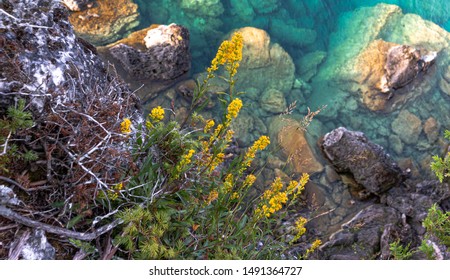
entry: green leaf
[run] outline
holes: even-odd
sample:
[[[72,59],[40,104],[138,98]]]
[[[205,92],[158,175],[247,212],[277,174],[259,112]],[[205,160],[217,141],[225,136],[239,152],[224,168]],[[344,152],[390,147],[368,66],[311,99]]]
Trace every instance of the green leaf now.
[[[82,214],[78,215],[70,220],[67,224],[67,228],[71,228],[80,222],[84,217],[84,215],[80,215]]]

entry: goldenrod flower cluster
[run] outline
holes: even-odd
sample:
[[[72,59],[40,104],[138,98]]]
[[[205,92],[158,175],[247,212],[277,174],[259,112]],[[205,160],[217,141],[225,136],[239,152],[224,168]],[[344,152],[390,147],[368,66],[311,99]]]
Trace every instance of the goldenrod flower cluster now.
[[[207,199],[206,200],[207,205],[211,204],[214,201],[218,198],[218,192],[216,190],[212,190],[208,195]]]
[[[218,153],[212,160],[210,164],[209,171],[212,172],[218,165],[222,163],[225,157],[225,154],[223,153]]]
[[[298,195],[300,195],[303,190],[304,190],[305,186],[309,180],[309,174],[305,173],[303,173],[299,181],[291,180],[287,187],[287,189],[288,193],[292,193],[293,194],[293,198],[291,199],[295,200]]]
[[[160,106],[156,106],[158,107],[153,108],[150,113],[149,116],[154,122],[158,122],[164,119],[164,117],[165,113],[163,108]]]
[[[316,239],[312,244],[310,248],[308,249],[307,250],[304,256],[303,257],[304,259],[308,258],[308,256],[312,253],[321,245],[322,245],[322,241],[320,239]]]
[[[214,77],[213,72],[217,71],[220,65],[226,65],[226,69],[229,73],[231,78],[236,74],[239,66],[239,63],[242,59],[243,38],[242,34],[238,33],[234,33],[231,39],[231,41],[225,40],[220,46],[215,57],[211,62],[211,66],[207,69],[208,75],[207,79]]]
[[[262,197],[263,201],[260,205],[260,207],[255,210],[255,215],[259,218],[263,216],[268,218],[274,213],[280,210],[285,203],[287,202],[288,198],[287,193],[282,191],[283,185],[280,177],[277,177],[272,184],[270,188],[265,191]]]
[[[295,221],[295,234],[296,234],[293,239],[293,240],[290,241],[291,244],[298,240],[304,233],[305,235],[306,230],[305,226],[308,221],[307,219],[301,216]]]
[[[112,200],[116,200],[118,197],[119,192],[123,189],[123,184],[122,182],[110,187],[112,188],[107,190],[107,194],[108,198]],[[101,195],[99,196],[104,198],[104,195]]]
[[[252,164],[251,163],[255,157],[258,150],[262,150],[266,148],[270,143],[270,140],[268,136],[263,135],[257,140],[254,143],[247,151],[244,157],[243,164],[243,168],[248,167]]]
[[[154,128],[154,126],[152,122],[157,123],[164,119],[165,114],[164,109],[160,106],[156,106],[158,107],[153,108],[148,116],[148,119],[147,119],[145,124],[148,130],[149,129]]]
[[[214,120],[210,120],[206,122],[205,126],[203,131],[205,132],[203,133],[207,133],[215,124]]]
[[[233,192],[233,193],[230,198],[232,200],[234,200],[239,199],[240,195],[238,192]]]
[[[253,185],[256,180],[256,176],[252,174],[248,174],[250,175],[247,175],[244,181],[243,186],[245,187],[249,187]]]
[[[230,173],[225,177],[225,180],[223,185],[224,191],[225,193],[229,193],[231,192],[233,188],[233,185],[234,175]]]
[[[226,120],[229,121],[230,121],[238,116],[238,114],[243,105],[242,100],[238,98],[233,99],[228,106],[227,111]]]
[[[301,192],[304,188],[305,184],[308,182],[309,178],[308,174],[304,173],[299,182],[295,181],[291,181],[284,190],[283,184],[280,177],[277,177],[272,184],[269,189],[264,192],[261,198],[262,200],[258,207],[255,211],[255,216],[258,220],[263,217],[269,217],[276,212],[282,209],[283,205],[286,204],[290,196],[292,196],[291,199],[294,200]],[[267,146],[265,141],[261,141],[260,145]]]
[[[196,150],[190,149],[187,154],[183,155],[181,161],[177,164],[176,168],[177,172],[181,172],[187,165],[191,163],[192,156],[194,155],[195,151]]]
[[[126,118],[122,121],[121,126],[121,133],[127,134],[131,133],[131,120],[128,118]]]

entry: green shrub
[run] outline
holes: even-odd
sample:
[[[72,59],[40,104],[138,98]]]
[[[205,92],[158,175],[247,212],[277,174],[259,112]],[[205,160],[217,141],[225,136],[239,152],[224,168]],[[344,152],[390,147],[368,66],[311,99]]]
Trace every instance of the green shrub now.
[[[16,105],[8,108],[6,115],[3,119],[0,119],[0,174],[3,173],[7,174],[11,172],[11,165],[17,165],[19,161],[31,162],[37,159],[37,155],[32,151],[21,151],[16,144],[11,140],[17,133],[32,127],[34,125],[31,113],[26,111],[25,110],[25,99],[19,99]]]
[[[449,152],[444,156],[446,157],[442,158],[438,156],[437,155],[433,156],[433,161],[431,164],[431,169],[436,175],[441,183],[442,183],[444,179],[450,176],[450,152]],[[444,136],[446,139],[450,140],[450,131],[446,129]]]
[[[427,231],[427,234],[431,234],[438,238],[440,242],[448,247],[450,246],[450,212],[445,212],[441,211],[437,205],[438,204],[434,204],[428,211],[427,217],[425,219],[422,224]]]
[[[406,245],[408,246],[403,246],[398,239],[397,241],[390,243],[390,251],[392,256],[394,260],[407,260],[411,258],[413,253],[410,248],[410,244]]]
[[[273,259],[280,258],[288,245],[273,233],[281,224],[277,221],[287,215],[287,209],[295,204],[309,179],[308,174],[303,174],[298,181],[283,182],[279,177],[261,194],[253,194],[251,190],[258,174],[250,169],[257,153],[270,145],[270,139],[263,135],[242,154],[232,154],[228,149],[234,134],[230,125],[238,115],[243,104],[234,91],[234,78],[242,58],[242,36],[236,33],[231,40],[223,42],[203,81],[198,81],[188,116],[181,124],[174,121],[164,122],[165,112],[160,106],[153,108],[144,123],[134,125],[130,119],[123,119],[121,130],[134,144],[133,155],[137,168],[130,168],[121,181],[107,189],[100,189],[96,199],[112,213],[116,212],[115,217],[122,220],[123,224],[115,230],[114,244],[119,249],[116,257],[136,259]],[[229,92],[220,94],[225,110],[221,121],[205,120],[197,114],[204,104],[210,81],[222,65],[225,69],[226,79],[230,86]],[[306,220],[302,220],[289,232],[298,240],[304,233]],[[317,239],[302,257],[306,258],[322,243]]]

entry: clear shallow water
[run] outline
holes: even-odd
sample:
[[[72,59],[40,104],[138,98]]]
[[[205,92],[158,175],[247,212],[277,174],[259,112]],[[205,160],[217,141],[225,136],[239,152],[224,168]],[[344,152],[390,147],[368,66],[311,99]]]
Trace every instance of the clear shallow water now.
[[[268,32],[272,41],[280,44],[292,58],[296,67],[296,78],[301,70],[301,61],[307,55],[317,51],[325,52],[327,56],[320,68],[339,61],[339,57],[330,57],[338,46],[353,38],[341,28],[347,28],[353,19],[359,8],[383,3],[399,5],[404,13],[413,13],[433,22],[450,31],[450,4],[445,0],[414,1],[400,0],[385,1],[365,0],[245,0],[204,0],[202,5],[189,6],[190,0],[156,0],[152,1],[136,0],[140,8],[142,29],[154,23],[166,24],[174,22],[188,27],[191,34],[191,50],[193,58],[193,74],[201,72],[208,66],[220,43],[233,29],[250,26],[262,29]],[[308,107],[314,110],[323,105],[328,105],[310,125],[307,134],[308,143],[320,155],[316,143],[324,134],[340,126],[364,132],[370,140],[382,146],[400,163],[402,168],[412,168],[413,178],[418,180],[433,178],[428,166],[432,155],[441,153],[446,144],[440,140],[430,140],[423,130],[413,144],[399,138],[398,126],[394,128],[400,109],[386,113],[372,112],[360,104],[360,98],[353,92],[342,90],[328,80],[333,78],[329,76],[325,79],[313,78],[305,83],[305,88],[288,90],[283,94],[288,104],[297,101],[297,107],[291,116],[300,118],[306,114]],[[340,182],[331,182],[329,174],[321,173],[312,174],[313,184],[308,188],[310,203],[318,205],[312,209],[311,217],[318,215],[310,224],[317,230],[315,234],[329,234],[354,213],[366,205],[365,202],[355,202],[347,187]],[[445,75],[448,62],[448,51],[442,51],[439,55],[436,64],[426,79],[430,80],[426,93],[405,104],[402,108],[417,117],[422,127],[431,118],[438,121],[437,134],[442,135],[445,128],[450,128],[450,96],[442,91],[439,85],[441,77]],[[245,134],[242,147],[251,142],[262,134],[266,134],[272,116],[257,106],[262,90],[258,91],[248,88],[247,95],[243,95],[244,104],[248,104],[239,117],[244,120],[238,125]],[[376,38],[388,41],[402,41],[396,36],[388,33],[396,27],[390,27]],[[305,36],[298,37],[289,36],[292,29],[301,30]],[[267,169],[262,174],[268,180],[274,176],[274,170]],[[404,126],[411,126],[412,122],[408,120],[400,124]],[[252,128],[244,123],[252,121]],[[414,29],[409,36],[414,36]],[[361,35],[358,40],[365,38]],[[356,26],[355,33],[359,32]]]
[[[183,2],[196,2],[188,0],[183,1],[177,0],[134,0],[139,6],[141,17],[140,25],[143,29],[151,24],[168,24],[173,22],[184,25],[190,29],[194,72],[200,72],[206,67],[214,55],[215,50],[225,34],[236,28],[251,26],[266,30],[270,35],[273,41],[280,43],[294,59],[314,50],[327,50],[330,33],[334,32],[338,18],[342,13],[366,6],[373,6],[379,3],[394,4],[400,6],[405,13],[414,13],[441,26],[450,30],[450,9],[446,0],[362,0],[247,0],[243,1],[231,0],[204,0],[196,1],[207,7],[201,11],[194,11],[187,9],[183,9]],[[314,43],[300,47],[291,45],[280,37],[277,30],[272,28],[273,22],[280,19],[287,24],[300,28],[313,29],[317,34],[317,38]],[[275,3],[271,6],[276,7],[271,13],[269,8],[258,10],[253,7],[252,3],[264,3],[262,2]],[[246,17],[238,12],[243,6],[232,3],[249,2],[253,10],[240,13],[254,14]],[[223,12],[215,11],[217,6],[223,7]]]

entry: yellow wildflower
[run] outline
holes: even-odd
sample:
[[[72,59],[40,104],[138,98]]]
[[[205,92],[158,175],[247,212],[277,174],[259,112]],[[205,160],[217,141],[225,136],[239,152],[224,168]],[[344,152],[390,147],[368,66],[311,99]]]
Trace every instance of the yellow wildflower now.
[[[206,202],[209,205],[210,204],[218,198],[218,192],[216,190],[212,190],[208,195]]]
[[[307,250],[303,257],[304,259],[308,258],[308,256],[316,250],[322,243],[322,241],[320,239],[316,239],[312,244],[310,248],[308,249]]]
[[[156,106],[158,107],[153,108],[150,113],[149,116],[154,122],[158,122],[164,119],[164,117],[165,113],[163,108],[160,106]]]
[[[107,197],[112,200],[116,200],[118,197],[119,192],[123,189],[123,184],[122,182],[113,186],[109,189],[107,189]],[[102,192],[100,196],[100,197],[104,198],[104,196]]]
[[[215,130],[213,135],[215,139],[216,138],[217,138],[220,133],[224,127],[223,124],[218,124]]]
[[[241,102],[243,101],[238,98],[233,99],[228,106],[227,111],[226,119],[229,121],[232,119],[236,118],[239,112],[242,107],[243,103]]]
[[[230,41],[226,40],[220,45],[215,57],[214,58],[211,63],[211,66],[207,70],[208,75],[207,79],[214,77],[214,72],[217,71],[220,65],[226,65],[226,69],[229,73],[232,78],[235,75],[239,66],[239,61],[243,60],[242,59],[243,39],[242,34],[238,33],[234,33]]]
[[[209,120],[205,125],[204,129],[204,133],[207,133],[215,124],[214,120]]]
[[[195,152],[195,150],[191,149],[190,149],[187,154],[183,155],[181,161],[177,164],[176,169],[179,172],[190,163],[191,163],[191,159],[193,155]]]
[[[209,169],[211,173],[220,163],[222,163],[225,157],[225,154],[223,153],[218,153],[212,160],[212,162],[210,163],[210,167]]]
[[[256,141],[254,143],[247,151],[244,157],[243,164],[243,166],[250,166],[252,161],[255,157],[258,150],[262,150],[266,148],[270,143],[270,140],[268,136],[263,135]],[[241,171],[244,169],[242,167]]]
[[[295,225],[295,229],[297,234],[301,236],[302,235],[306,232],[306,230],[305,226],[307,222],[307,219],[301,216],[296,220]]]
[[[119,191],[123,189],[123,183],[121,183],[123,182],[119,183],[113,186],[113,189]]]
[[[131,133],[131,120],[128,118],[126,118],[122,121],[121,126],[121,132],[125,134]]]
[[[232,138],[234,135],[234,131],[230,129],[228,130],[227,131],[225,137],[226,142],[231,142]]]
[[[278,192],[280,193],[276,193],[269,201],[270,209],[269,207],[269,212],[272,214],[280,210],[281,210],[282,206],[287,202],[288,198],[286,192]]]
[[[299,183],[297,181],[293,180],[291,181],[290,181],[288,185],[287,190],[289,193],[293,192],[299,185]]]
[[[252,174],[248,174],[250,175],[247,175],[244,181],[243,185],[244,187],[248,187],[252,185],[253,185],[253,184],[256,180],[256,176]]]
[[[232,200],[239,199],[240,196],[238,192],[233,192],[233,193],[230,198]]]
[[[234,178],[233,174],[229,173],[231,174],[228,174],[225,178],[224,185],[224,189],[225,193],[228,193],[232,191],[233,187],[233,182]]]
[[[291,244],[298,240],[299,238],[305,234],[306,230],[305,226],[308,221],[307,219],[301,216],[295,221],[295,229],[294,229],[296,234],[294,237],[290,242]]]
[[[256,149],[261,150],[265,149],[270,143],[270,140],[268,136],[263,135],[252,145],[256,147]]]
[[[277,177],[272,184],[270,188],[265,191],[261,197],[262,201],[259,208],[254,212],[258,219],[262,216],[269,217],[276,212],[282,209],[283,205],[287,203],[288,197],[287,192],[282,192],[283,184],[280,177]]]

